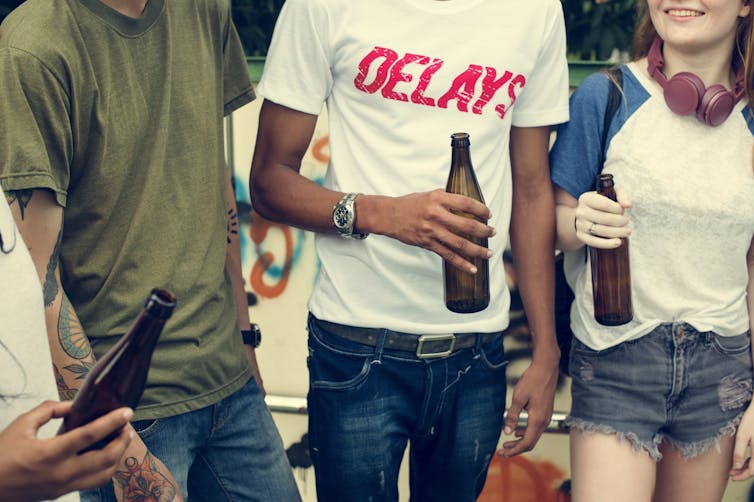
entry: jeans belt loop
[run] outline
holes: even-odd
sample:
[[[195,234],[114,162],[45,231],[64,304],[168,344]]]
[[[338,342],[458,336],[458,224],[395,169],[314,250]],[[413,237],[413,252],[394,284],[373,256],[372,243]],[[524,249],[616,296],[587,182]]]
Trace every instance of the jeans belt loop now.
[[[448,334],[422,335],[418,338],[416,353],[417,358],[424,359],[443,357],[450,355],[453,351],[455,344],[456,338],[455,334],[450,333]],[[440,341],[449,341],[448,348],[442,351],[428,352],[423,351],[425,342],[438,342]]]

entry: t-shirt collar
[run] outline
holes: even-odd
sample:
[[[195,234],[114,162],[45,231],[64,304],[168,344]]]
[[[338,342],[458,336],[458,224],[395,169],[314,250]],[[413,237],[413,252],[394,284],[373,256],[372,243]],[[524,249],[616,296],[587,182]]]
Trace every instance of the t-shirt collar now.
[[[148,30],[154,23],[163,11],[165,0],[148,0],[147,4],[141,17],[137,19],[125,15],[110,7],[99,0],[80,0],[80,2],[96,16],[109,25],[121,33],[127,36],[137,36]]]

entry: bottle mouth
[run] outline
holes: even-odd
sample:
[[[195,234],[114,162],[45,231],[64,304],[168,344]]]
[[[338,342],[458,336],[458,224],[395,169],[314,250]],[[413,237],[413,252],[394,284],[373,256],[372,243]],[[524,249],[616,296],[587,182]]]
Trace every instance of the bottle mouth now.
[[[153,288],[149,296],[145,305],[145,308],[153,312],[154,315],[166,319],[171,316],[173,310],[177,304],[176,297],[168,290],[161,288]]]
[[[470,145],[470,137],[469,133],[465,132],[457,132],[452,134],[451,135],[451,146],[459,145],[466,146]]]

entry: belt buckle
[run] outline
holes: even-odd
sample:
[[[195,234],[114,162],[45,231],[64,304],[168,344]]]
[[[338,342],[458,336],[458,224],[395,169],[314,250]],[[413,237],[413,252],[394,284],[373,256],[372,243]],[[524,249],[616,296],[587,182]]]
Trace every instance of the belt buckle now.
[[[454,348],[456,338],[455,334],[450,333],[446,334],[424,335],[419,336],[416,352],[417,359],[426,359],[442,357],[450,355]],[[439,341],[450,341],[449,346],[447,350],[436,352],[429,352],[427,353],[423,352],[424,342],[437,342]]]

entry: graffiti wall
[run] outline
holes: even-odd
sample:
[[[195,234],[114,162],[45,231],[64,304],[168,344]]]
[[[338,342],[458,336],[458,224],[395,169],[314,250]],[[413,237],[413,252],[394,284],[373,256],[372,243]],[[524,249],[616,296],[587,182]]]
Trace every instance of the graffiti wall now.
[[[231,135],[233,139],[233,166],[241,226],[241,242],[243,261],[243,272],[250,303],[251,319],[262,327],[264,344],[258,355],[268,393],[287,396],[305,396],[307,387],[306,358],[306,302],[318,269],[318,263],[315,255],[313,234],[265,220],[252,211],[249,198],[248,181],[253,145],[256,135],[259,101],[255,101],[235,113],[232,118]],[[328,159],[327,135],[325,121],[320,120],[315,132],[313,141],[304,160],[301,172],[312,180],[323,179]]]

